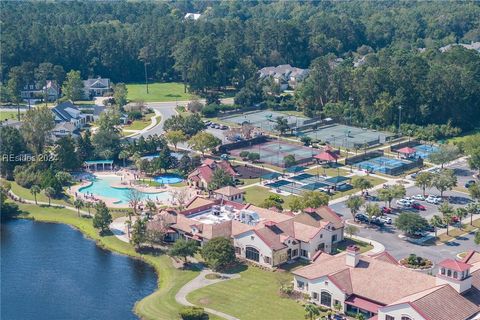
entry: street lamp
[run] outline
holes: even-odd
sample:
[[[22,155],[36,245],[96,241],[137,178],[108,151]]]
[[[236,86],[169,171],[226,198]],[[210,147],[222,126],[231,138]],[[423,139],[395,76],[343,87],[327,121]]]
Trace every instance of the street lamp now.
[[[352,108],[354,100],[353,97],[350,97],[349,100],[350,104],[349,105],[349,125],[351,125],[352,121]]]
[[[401,112],[403,107],[400,105],[399,107],[398,105],[399,115],[398,130],[399,135],[401,131],[400,132],[401,120]]]

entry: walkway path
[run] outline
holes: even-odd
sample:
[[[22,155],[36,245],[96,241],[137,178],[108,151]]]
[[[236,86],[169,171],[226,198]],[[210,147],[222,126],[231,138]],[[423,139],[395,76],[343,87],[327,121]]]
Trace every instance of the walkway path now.
[[[219,273],[220,278],[216,279],[209,279],[205,278],[206,275],[212,273],[212,271],[208,269],[203,269],[200,273],[196,278],[187,283],[179,290],[175,296],[175,300],[180,304],[186,306],[195,306],[186,299],[187,295],[192,292],[202,288],[219,282],[237,278],[241,276],[238,274],[229,274]],[[205,311],[225,319],[230,320],[240,320],[237,318],[219,311],[214,310],[209,308],[204,308]]]

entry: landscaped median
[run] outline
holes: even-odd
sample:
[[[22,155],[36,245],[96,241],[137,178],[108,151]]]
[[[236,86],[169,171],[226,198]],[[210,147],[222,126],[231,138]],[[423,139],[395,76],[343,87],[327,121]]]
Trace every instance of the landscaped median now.
[[[469,233],[479,228],[480,228],[480,218],[476,218],[478,219],[473,220],[473,225],[467,224],[463,224],[463,228],[449,227],[449,234],[445,233],[438,235],[437,240],[437,244],[441,244],[446,243],[455,239],[456,238]]]

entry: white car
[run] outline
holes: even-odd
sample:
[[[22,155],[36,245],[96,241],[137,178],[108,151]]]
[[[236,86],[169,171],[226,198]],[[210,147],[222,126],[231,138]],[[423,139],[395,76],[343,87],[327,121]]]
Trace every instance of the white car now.
[[[442,199],[440,197],[432,195],[429,196],[424,200],[428,203],[434,204],[438,204],[441,203]]]
[[[419,194],[415,195],[412,197],[412,199],[417,200],[419,200],[424,201],[425,199],[425,197],[423,195]]]
[[[404,199],[400,199],[396,201],[396,204],[400,206],[408,207],[413,203],[411,202],[413,201]]]
[[[379,220],[387,224],[392,224],[392,219],[390,217],[386,217],[382,216],[383,217],[379,217]]]
[[[408,196],[406,196],[402,198],[404,199],[402,200],[412,201],[412,198]]]

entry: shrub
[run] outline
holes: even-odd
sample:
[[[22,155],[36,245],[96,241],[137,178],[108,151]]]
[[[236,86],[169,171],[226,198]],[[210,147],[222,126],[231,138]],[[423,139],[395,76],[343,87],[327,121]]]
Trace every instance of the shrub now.
[[[258,161],[260,158],[260,154],[256,153],[249,153],[248,156],[248,160],[252,162]]]
[[[240,157],[244,159],[247,158],[248,158],[249,154],[249,151],[248,151],[244,150],[246,151],[241,151],[239,155]]]
[[[184,307],[180,312],[179,314],[182,320],[207,320],[209,319],[208,315],[204,310],[203,308],[199,307]]]
[[[213,270],[217,270],[231,264],[235,261],[235,250],[230,240],[226,238],[222,237],[217,237],[210,240],[207,244],[203,246],[201,253],[206,262]]]
[[[142,116],[143,116],[141,111],[135,110],[133,111],[129,111],[127,114],[129,119],[132,120],[138,120],[142,118]]]

